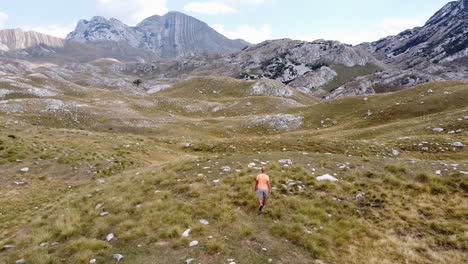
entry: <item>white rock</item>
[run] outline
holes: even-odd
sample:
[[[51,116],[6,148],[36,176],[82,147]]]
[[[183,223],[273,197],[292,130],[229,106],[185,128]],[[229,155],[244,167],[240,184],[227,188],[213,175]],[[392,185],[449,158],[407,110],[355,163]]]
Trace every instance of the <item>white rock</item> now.
[[[89,262],[89,264],[94,264],[98,261],[95,259],[91,259]]]
[[[272,263],[273,261],[274,260],[270,258],[269,260],[268,258],[268,263]]]
[[[361,199],[364,198],[365,194],[366,193],[358,193],[355,198],[357,199]]]
[[[444,131],[444,129],[442,128],[433,128],[432,132],[433,131],[434,132],[438,132],[439,133]]]
[[[39,246],[42,247],[48,247],[50,244],[46,242],[41,243]]]
[[[438,170],[434,173],[437,175],[441,175],[441,170]]]
[[[223,168],[222,166],[222,171],[226,172],[230,172],[231,170],[232,169],[228,166],[224,166]]]
[[[256,166],[256,165],[257,164],[252,162],[248,164],[248,168],[252,168]]]
[[[459,148],[463,148],[466,146],[461,142],[456,142],[452,144],[454,147]]]
[[[104,203],[100,203],[96,205],[95,208],[97,210],[103,207],[104,205]]]
[[[193,247],[198,245],[200,243],[198,241],[194,240],[195,241],[191,241],[189,244],[189,247]]]
[[[99,213],[101,214],[99,215],[103,217],[108,215],[110,213],[106,212],[101,212],[103,213]]]
[[[20,171],[24,173],[28,172],[29,170],[29,168],[27,167],[23,167],[25,168],[21,168]]]
[[[16,247],[14,246],[16,245],[9,244],[5,245],[1,248],[5,250],[11,249]]]
[[[106,236],[106,241],[110,242],[110,241],[114,239],[115,237],[113,233],[111,233]]]
[[[432,89],[428,89],[427,93],[433,93],[433,90]]]
[[[24,185],[25,185],[25,182],[23,181],[15,181],[14,184],[19,186]]]
[[[190,235],[191,229],[189,229],[185,230],[182,234],[182,237],[188,237]]]
[[[214,182],[212,183],[218,184],[216,183],[220,183],[220,179],[216,179],[212,181]]]
[[[96,182],[98,185],[104,184],[105,182],[105,180],[100,178],[101,179],[97,179]]]
[[[200,222],[200,224],[207,225],[209,225],[209,222],[206,220],[202,219],[198,222]]]
[[[192,258],[188,258],[190,259],[186,259],[185,262],[186,264],[190,264],[195,260]]]
[[[292,165],[293,163],[291,159],[282,159],[278,161],[280,164]]]
[[[317,177],[316,178],[317,181],[329,181],[334,182],[338,181],[338,179],[328,174],[327,174]]]
[[[25,264],[26,262],[26,260],[24,259],[18,259],[20,260],[16,260],[15,263],[16,264]]]
[[[119,262],[120,261],[125,258],[124,257],[124,256],[120,254],[114,254],[113,257],[115,260]]]
[[[393,149],[392,152],[392,154],[395,156],[397,156],[401,153],[397,150]]]

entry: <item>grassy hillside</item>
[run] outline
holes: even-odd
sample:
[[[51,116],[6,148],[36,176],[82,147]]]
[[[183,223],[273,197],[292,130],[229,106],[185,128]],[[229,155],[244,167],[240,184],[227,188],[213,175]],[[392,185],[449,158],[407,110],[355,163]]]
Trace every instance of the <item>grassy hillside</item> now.
[[[19,108],[17,99],[0,101],[0,252],[0,263],[14,263],[22,258],[27,263],[87,263],[94,258],[99,263],[114,263],[113,254],[124,255],[123,263],[189,263],[231,263],[463,263],[467,260],[468,204],[468,153],[465,147],[455,147],[456,141],[467,145],[468,113],[468,85],[461,83],[443,83],[424,85],[400,92],[363,97],[350,97],[322,103],[295,92],[291,99],[298,104],[283,104],[287,98],[268,96],[252,96],[249,92],[253,83],[227,79],[199,78],[180,83],[168,90],[152,95],[131,94],[123,91],[89,90],[58,95],[54,98],[65,103],[61,110],[50,110],[50,99],[30,98],[20,103],[29,107]],[[266,166],[274,188],[270,202],[262,213],[258,212],[256,197],[252,190],[258,167]],[[256,119],[267,115],[297,117],[301,124],[282,131],[265,123],[253,124]],[[337,178],[338,182],[320,182],[315,177],[328,174]],[[292,164],[280,164],[281,159],[290,159]],[[286,119],[279,119],[279,125],[289,125]],[[188,246],[195,239],[199,245]],[[190,228],[187,238],[181,235]],[[115,238],[106,241],[111,232]]]

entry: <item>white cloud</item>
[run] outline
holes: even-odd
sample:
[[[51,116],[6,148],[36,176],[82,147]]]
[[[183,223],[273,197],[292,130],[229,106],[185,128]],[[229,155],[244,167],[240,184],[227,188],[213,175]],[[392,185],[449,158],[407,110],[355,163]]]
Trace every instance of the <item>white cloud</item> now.
[[[272,28],[270,24],[263,24],[260,28],[256,28],[247,24],[242,25],[238,26],[235,30],[226,30],[223,24],[217,24],[212,26],[215,30],[227,37],[233,39],[243,39],[251,43],[258,43],[272,38]]]
[[[294,36],[295,39],[299,39],[303,40],[312,41],[318,39],[337,40],[341,42],[356,45],[365,42],[377,41],[378,40],[385,37],[398,34],[404,30],[413,28],[417,26],[422,26],[426,20],[423,18],[386,18],[369,30],[365,31],[359,31],[355,32],[351,31],[337,31],[319,32],[312,34],[308,34],[298,35]]]
[[[28,25],[20,26],[21,29],[28,31],[33,31],[45,34],[52,36],[61,38],[65,38],[67,34],[73,31],[75,27],[75,25],[59,25],[55,24],[53,25],[40,25],[32,26]]]
[[[218,14],[224,14],[237,12],[237,10],[229,5],[226,4],[221,2],[213,1],[209,1],[211,2],[193,2],[188,4],[184,6],[184,10],[188,12],[196,13],[201,14],[215,15]]]
[[[4,22],[8,19],[8,14],[0,10],[0,26],[3,26]]]
[[[167,0],[96,0],[96,8],[99,15],[116,18],[121,20],[127,24],[134,25],[140,22],[144,19],[153,15],[162,15],[168,12],[167,5]]]

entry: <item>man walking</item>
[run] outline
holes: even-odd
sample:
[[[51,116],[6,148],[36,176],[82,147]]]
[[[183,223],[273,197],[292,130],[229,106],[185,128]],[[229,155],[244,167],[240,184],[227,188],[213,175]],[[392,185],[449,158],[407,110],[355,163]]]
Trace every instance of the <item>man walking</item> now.
[[[267,202],[267,198],[269,193],[271,193],[271,187],[269,177],[266,173],[266,169],[262,167],[261,172],[261,174],[258,174],[256,178],[256,182],[254,191],[257,192],[258,199],[260,204],[259,207],[260,212],[263,209]]]

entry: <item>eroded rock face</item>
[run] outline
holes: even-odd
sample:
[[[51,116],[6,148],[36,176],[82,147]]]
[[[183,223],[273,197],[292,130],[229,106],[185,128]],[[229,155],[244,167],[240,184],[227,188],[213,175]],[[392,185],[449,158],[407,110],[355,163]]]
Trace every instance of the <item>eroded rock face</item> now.
[[[60,48],[64,46],[65,40],[40,33],[31,31],[24,31],[20,29],[7,29],[3,30],[0,30],[0,51],[13,51],[17,50],[26,49],[38,46],[45,46],[55,48]]]
[[[319,88],[322,87],[337,77],[338,74],[332,69],[325,66],[321,66],[318,70],[310,72],[302,76],[300,76],[289,84],[297,88],[301,91],[305,93],[310,93]]]

